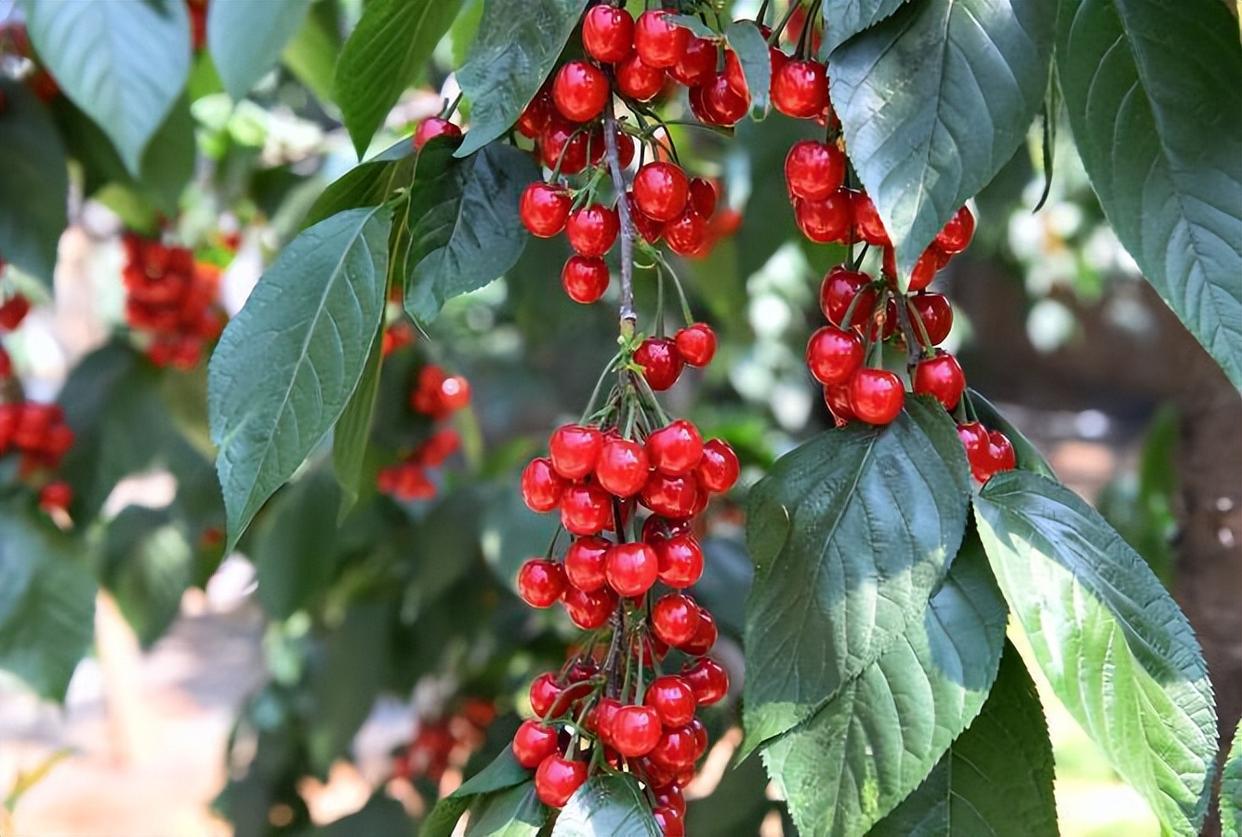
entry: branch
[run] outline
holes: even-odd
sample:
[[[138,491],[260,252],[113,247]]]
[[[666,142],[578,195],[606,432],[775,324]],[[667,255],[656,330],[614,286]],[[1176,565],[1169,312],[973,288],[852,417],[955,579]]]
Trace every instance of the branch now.
[[[630,216],[616,135],[617,123],[610,97],[604,115],[604,135],[607,162],[617,199],[617,207],[620,223],[621,251],[621,299],[619,309],[620,330],[623,336],[628,338],[636,331],[637,316],[634,309],[633,288],[633,252],[635,229]]]

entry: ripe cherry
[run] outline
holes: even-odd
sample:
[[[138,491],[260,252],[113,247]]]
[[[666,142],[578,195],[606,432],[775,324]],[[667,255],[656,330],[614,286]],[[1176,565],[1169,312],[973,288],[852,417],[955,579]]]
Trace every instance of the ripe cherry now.
[[[632,53],[616,66],[616,81],[619,91],[625,96],[640,101],[649,101],[659,94],[663,88],[665,77],[664,70],[646,64],[637,53]]]
[[[691,656],[700,656],[707,653],[714,645],[718,638],[718,629],[712,615],[705,608],[700,608],[700,614],[699,624],[694,635],[688,642],[684,643],[680,650]]]
[[[543,182],[535,182],[526,187],[520,200],[519,213],[522,223],[531,234],[543,238],[553,237],[563,231],[571,208],[572,200],[567,190],[557,185]]]
[[[668,74],[686,87],[694,88],[706,83],[716,72],[718,52],[716,44],[710,40],[691,35],[688,39],[685,50],[678,62],[667,70]]]
[[[678,593],[672,593],[662,597],[653,604],[650,618],[653,631],[660,640],[674,647],[680,647],[693,639],[700,623],[701,610],[691,597]]]
[[[900,378],[895,374],[886,370],[867,367],[858,370],[849,383],[849,396],[851,408],[857,418],[872,425],[885,425],[891,423],[900,412],[904,403],[904,388]]]
[[[642,342],[634,354],[634,361],[642,368],[644,378],[649,386],[656,391],[667,390],[676,382],[683,368],[683,360],[673,340],[666,338],[649,337]]]
[[[625,58],[630,52],[633,46],[634,24],[633,18],[625,9],[607,5],[598,5],[591,8],[584,17],[582,25],[582,41],[585,51],[592,57],[601,62],[615,63]]]
[[[823,390],[824,400],[838,427],[844,426],[856,418],[849,402],[849,386],[847,382],[839,385],[825,386]]]
[[[698,253],[707,241],[708,227],[706,220],[688,205],[680,216],[665,225],[663,229],[663,235],[670,249],[679,255],[689,256]]]
[[[579,130],[578,126],[554,112],[550,116],[540,136],[539,143],[541,162],[544,167],[551,169],[559,168],[561,173],[569,175],[581,172],[588,163],[587,134]]]
[[[607,492],[598,486],[592,485],[574,484],[566,488],[561,499],[561,520],[566,529],[576,535],[594,535],[612,526],[613,516],[611,497]]]
[[[635,175],[633,183],[633,193],[639,209],[650,217],[660,222],[668,222],[678,217],[686,207],[689,197],[689,181],[684,171],[678,166],[670,162],[656,161],[642,166]]]
[[[566,584],[564,572],[561,566],[553,561],[541,559],[530,559],[521,566],[517,578],[517,586],[519,594],[528,605],[537,608],[547,608],[559,600],[565,589]]]
[[[616,713],[622,708],[622,704],[614,698],[604,697],[599,702],[588,717],[589,725],[597,734],[603,743],[610,747],[615,748],[612,738],[612,726],[615,720]]]
[[[664,837],[685,837],[686,832],[684,822],[684,814],[672,808],[665,806],[658,806],[652,809],[652,816]]]
[[[605,570],[608,583],[620,596],[633,597],[646,593],[655,583],[658,577],[659,562],[655,551],[645,543],[623,543],[612,546],[606,557]]]
[[[612,720],[611,733],[611,740],[615,749],[628,758],[635,758],[647,755],[655,748],[661,738],[662,730],[661,718],[657,710],[650,706],[636,705],[625,705],[617,710]]]
[[[646,439],[646,451],[651,467],[664,474],[672,476],[688,474],[698,465],[703,453],[703,440],[698,430],[693,423],[683,419],[678,419],[651,433]]]
[[[564,560],[564,571],[570,584],[583,591],[592,592],[602,589],[606,583],[605,564],[607,552],[613,544],[601,537],[582,537],[575,539],[567,551]]]
[[[609,95],[609,84],[607,78],[599,68],[585,61],[575,60],[564,64],[558,72],[553,83],[552,96],[558,111],[566,118],[575,122],[586,122],[598,116],[603,110]]]
[[[795,221],[802,232],[807,238],[817,243],[828,243],[846,240],[850,232],[852,221],[851,201],[848,191],[838,190],[819,201],[812,201],[801,199],[795,199],[794,204]]]
[[[854,223],[861,239],[871,245],[885,247],[890,245],[890,239],[872,199],[864,191],[852,192],[852,208]]]
[[[663,235],[663,224],[649,217],[638,208],[632,193],[627,193],[627,206],[631,220],[640,235],[649,243],[656,243]]]
[[[737,455],[728,443],[720,439],[711,439],[704,443],[702,457],[696,468],[696,476],[703,489],[715,493],[727,492],[736,482],[740,473],[740,466]]]
[[[772,79],[771,95],[773,106],[783,114],[797,118],[816,118],[823,112],[828,102],[828,89],[824,64],[809,60],[790,60],[781,66]]]
[[[429,117],[419,123],[413,135],[412,142],[415,150],[421,149],[431,140],[440,136],[446,136],[452,139],[459,139],[463,136],[461,128],[445,119],[438,117]]]
[[[686,364],[696,367],[706,367],[711,361],[717,348],[717,341],[715,333],[710,326],[704,323],[696,323],[678,330],[674,338],[676,348]]]
[[[690,203],[698,214],[706,219],[714,216],[718,198],[716,187],[710,181],[700,177],[691,178],[689,183]]]
[[[864,350],[862,340],[856,331],[852,330],[847,331],[832,325],[820,328],[811,337],[806,348],[806,362],[812,374],[822,385],[833,385],[843,383],[850,378],[863,362]]]
[[[588,765],[583,762],[572,761],[558,755],[550,755],[538,766],[535,776],[535,787],[538,798],[546,805],[553,808],[562,808],[587,779]]]
[[[603,435],[598,428],[573,424],[559,426],[552,434],[549,441],[549,452],[552,465],[561,476],[569,480],[579,480],[591,473],[594,469],[603,445]]]
[[[688,682],[682,677],[675,675],[665,675],[656,678],[649,685],[644,698],[644,703],[656,711],[662,724],[666,727],[679,727],[689,723],[693,719],[697,705],[697,699]]]
[[[553,674],[545,672],[534,679],[529,689],[529,698],[532,709],[538,716],[545,717],[554,709],[565,690],[557,682]]]
[[[606,588],[589,592],[570,586],[565,593],[563,602],[570,618],[576,626],[583,630],[594,630],[603,626],[612,615],[617,603],[616,594]]]
[[[662,807],[672,809],[684,816],[686,805],[686,801],[681,788],[674,784],[652,788],[657,810]]]
[[[550,512],[559,505],[567,483],[554,469],[550,459],[538,458],[531,461],[524,470],[521,479],[521,492],[525,503],[531,510],[540,513]]]
[[[947,257],[932,243],[920,256],[911,270],[908,288],[908,292],[914,293],[924,290],[933,280],[937,271],[947,263]],[[894,249],[886,246],[883,256],[883,269],[891,284],[895,287],[897,272]]]
[[[948,335],[952,327],[953,319],[952,307],[944,295],[932,292],[922,292],[909,297],[908,301],[913,313],[922,323],[932,346],[939,345]],[[920,334],[916,322],[915,327],[916,334]]]
[[[649,755],[653,762],[667,770],[676,771],[692,766],[697,757],[697,746],[694,731],[685,726],[664,730],[658,742]]]
[[[635,441],[622,438],[609,438],[604,441],[595,469],[596,477],[600,484],[611,493],[619,497],[629,497],[638,493],[646,482],[648,475],[648,459],[644,446]]]
[[[957,433],[963,445],[973,477],[980,482],[987,482],[994,470],[994,465],[989,447],[990,439],[987,429],[980,423],[975,421],[961,424],[957,426]]]
[[[521,766],[527,769],[535,769],[546,759],[558,752],[558,731],[554,728],[545,726],[532,719],[523,722],[515,733],[512,743],[512,748],[515,758]]]
[[[635,51],[647,66],[664,69],[674,66],[681,58],[686,51],[690,35],[688,30],[677,26],[668,20],[669,13],[664,10],[650,10],[640,15],[635,26],[634,37]]]
[[[695,90],[699,91],[700,105],[707,117],[704,121],[723,126],[733,126],[745,116],[750,106],[749,98],[741,94],[730,84],[726,75],[720,72],[702,86],[691,91],[691,104],[693,110],[695,103],[694,94]]]
[[[682,675],[690,685],[700,705],[710,705],[722,699],[728,693],[729,679],[727,671],[716,661],[707,657],[702,657],[683,668]]]
[[[1016,466],[1016,454],[1011,442],[1003,433],[997,430],[992,430],[988,436],[989,442],[988,447],[990,456],[997,472],[1002,471],[1013,470]]]
[[[567,260],[562,270],[561,277],[562,286],[567,295],[574,301],[581,304],[588,304],[598,301],[607,290],[610,280],[609,270],[602,258],[574,255]]]
[[[704,558],[700,545],[690,534],[683,534],[671,538],[658,540],[652,545],[658,559],[659,580],[670,587],[677,589],[684,589],[697,583],[702,576],[704,564]]]
[[[913,378],[913,391],[918,394],[926,394],[935,397],[947,411],[952,411],[957,405],[965,389],[966,382],[963,370],[953,355],[939,350],[934,357],[923,359],[916,365]]]
[[[73,501],[73,490],[69,483],[62,480],[57,480],[48,483],[40,489],[38,504],[43,511],[48,513],[60,511],[66,511]]]
[[[972,240],[975,227],[975,219],[968,207],[963,206],[957,212],[946,224],[944,228],[936,235],[934,242],[938,249],[948,255],[955,255],[965,250]]]
[[[553,106],[550,93],[545,89],[541,89],[527,105],[517,120],[516,126],[521,134],[530,139],[535,139],[542,133],[553,111]]]
[[[822,201],[842,187],[845,171],[845,154],[836,146],[808,139],[797,142],[791,147],[785,159],[784,170],[788,190],[795,197],[813,201]]]
[[[688,518],[694,514],[700,503],[701,493],[699,486],[693,475],[671,476],[661,473],[651,474],[639,495],[640,502],[657,514],[676,519]]]
[[[12,331],[18,328],[30,310],[31,304],[28,298],[22,294],[15,294],[4,301],[0,306],[0,331]],[[3,259],[0,259],[0,271],[4,266]]]
[[[566,234],[572,248],[580,255],[592,257],[602,257],[612,246],[619,232],[619,221],[616,211],[599,204],[592,204],[582,207],[569,215],[566,225]]]

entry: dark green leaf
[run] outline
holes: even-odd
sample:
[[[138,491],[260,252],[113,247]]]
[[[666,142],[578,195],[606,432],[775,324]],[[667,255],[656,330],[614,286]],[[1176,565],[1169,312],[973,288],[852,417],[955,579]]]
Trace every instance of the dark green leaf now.
[[[0,110],[0,158],[6,161],[0,168],[0,256],[51,287],[60,236],[67,224],[68,178],[64,149],[55,125],[42,104],[24,85],[0,77],[0,93],[6,104]]]
[[[744,704],[748,749],[791,728],[835,695],[922,620],[930,593],[941,583],[948,560],[957,552],[966,526],[969,485],[965,457],[951,421],[940,406],[911,397],[906,411],[886,429],[857,425],[824,433],[778,460],[768,476],[751,489],[747,541],[757,571],[748,603],[746,639],[747,669]]]
[[[258,80],[276,64],[286,43],[303,24],[311,0],[226,0],[209,4],[207,16],[207,42],[210,53],[226,91],[235,100],[241,100]]]
[[[824,27],[822,51],[825,56],[853,36],[870,28],[894,13],[907,0],[825,0],[822,7]]]
[[[396,837],[413,834],[415,822],[406,812],[402,803],[380,791],[376,791],[362,808],[355,812],[317,829],[314,833],[314,837]]]
[[[559,815],[550,837],[600,837],[605,834],[611,837],[660,837],[661,831],[651,814],[651,808],[634,778],[627,774],[599,774],[591,778],[576,791]]]
[[[133,628],[142,646],[147,649],[160,638],[179,612],[182,596],[192,582],[194,562],[194,547],[170,510],[131,506],[123,510],[107,527],[101,571],[103,585],[113,594],[122,613]]]
[[[410,139],[402,139],[379,154],[359,164],[330,184],[313,204],[304,222],[304,226],[310,226],[328,217],[348,209],[377,206],[389,199],[396,188],[410,185],[415,171],[415,157]]]
[[[471,126],[456,154],[459,158],[471,155],[508,131],[545,80],[578,22],[587,0],[484,0],[483,18],[468,61],[457,74],[462,89],[471,106]]]
[[[685,820],[694,834],[715,835],[756,835],[760,833],[760,826],[775,804],[766,797],[767,777],[760,759],[749,759],[727,772],[709,796],[689,802]]]
[[[229,545],[234,544],[265,500],[286,481],[331,430],[345,408],[360,378],[383,312],[390,217],[374,208],[347,210],[303,231],[265,272],[240,313],[228,325],[212,357],[209,369],[209,402],[212,438],[220,448],[217,465],[229,520]]]
[[[322,103],[330,102],[333,97],[335,63],[340,49],[340,37],[337,27],[335,4],[329,3],[312,4],[310,13],[288,43],[281,57],[283,63],[295,77],[303,83]]]
[[[328,635],[326,653],[311,675],[311,689],[315,702],[315,724],[309,729],[308,744],[312,761],[316,769],[325,771],[335,759],[344,753],[361,724],[366,719],[387,675],[392,617],[391,607],[383,603],[365,602],[350,607],[342,623]]]
[[[1222,776],[1220,796],[1220,810],[1222,834],[1235,834],[1242,831],[1242,723],[1240,723],[1235,733]]]
[[[475,802],[464,837],[534,837],[547,820],[549,812],[537,798],[533,781],[482,797]]]
[[[129,171],[138,176],[144,151],[181,93],[189,74],[191,50],[187,7],[183,0],[110,0],[106,2],[64,2],[60,0],[22,0],[32,44],[66,95],[95,121],[112,140]]]
[[[1056,476],[1049,464],[1035,445],[999,412],[993,404],[972,388],[969,392],[970,402],[982,424],[990,430],[1000,430],[1010,441],[1014,449],[1019,468],[1041,474],[1055,480]]]
[[[1022,470],[995,475],[975,498],[975,518],[996,577],[1049,685],[1118,771],[1148,801],[1167,832],[1186,835],[1197,834],[1206,811],[1217,748],[1214,702],[1201,652],[1188,621],[1141,558],[1081,498],[1047,478]]]
[[[532,772],[522,767],[515,759],[510,748],[505,748],[488,766],[462,784],[459,788],[452,793],[450,798],[458,799],[469,798],[476,795],[508,789],[528,781],[532,777]]]
[[[383,326],[375,337],[360,380],[333,432],[333,468],[342,492],[339,514],[342,518],[355,504],[363,487],[365,459],[375,406],[379,392]]]
[[[1057,5],[1049,0],[928,0],[908,4],[877,26],[843,44],[831,54],[831,101],[842,121],[849,156],[896,245],[899,270],[904,278],[935,235],[960,207],[992,179],[1026,137],[1027,128],[1044,101]]]
[[[868,833],[868,837],[1054,837],[1058,834],[1053,788],[1053,754],[1037,691],[1015,649],[1008,644],[1002,657],[997,678],[979,716],[953,744],[922,785]]]
[[[753,584],[754,568],[743,542],[730,538],[713,536],[703,540],[702,544],[706,565],[711,568],[691,590],[693,597],[713,614],[721,632],[740,639],[744,633],[746,598]]]
[[[1242,172],[1242,53],[1237,22],[1223,3],[1179,3],[1172,0],[1064,0],[1060,16],[1057,50],[1058,75],[1073,133],[1085,167],[1108,220],[1149,281],[1227,373],[1234,385],[1242,388]]]
[[[1004,642],[1006,609],[976,540],[971,540],[954,559],[945,581],[913,624],[855,679],[848,682],[816,715],[764,748],[764,760],[770,775],[782,791],[802,837],[863,834],[921,784],[955,739],[978,714],[996,676]]]
[[[517,214],[522,190],[540,174],[529,154],[507,144],[493,143],[465,160],[453,160],[437,175],[430,145],[420,157],[409,207],[411,241],[407,261],[406,311],[416,320],[424,323],[434,319],[447,299],[482,287],[509,270],[520,256],[528,237]]]
[[[364,154],[374,133],[406,87],[415,80],[440,39],[448,30],[461,6],[461,0],[372,0],[365,6],[359,23],[346,42],[337,63],[335,74],[336,99],[341,108],[344,120],[359,156]]]
[[[516,578],[521,565],[533,555],[543,554],[555,531],[555,524],[545,516],[532,514],[514,488],[517,484],[518,474],[512,473],[512,479],[501,484],[488,499],[481,516],[481,542],[484,558],[497,580],[516,593]]]
[[[305,606],[329,584],[335,564],[336,524],[341,497],[332,475],[320,468],[300,479],[275,501],[270,516],[266,516],[256,538],[252,558],[258,575],[258,597],[267,612],[276,619],[284,619]]]
[[[755,24],[749,21],[738,21],[730,24],[726,30],[726,36],[729,44],[736,53],[742,68],[751,97],[751,112],[761,118],[768,112],[771,75],[771,62],[769,50],[766,40]]]

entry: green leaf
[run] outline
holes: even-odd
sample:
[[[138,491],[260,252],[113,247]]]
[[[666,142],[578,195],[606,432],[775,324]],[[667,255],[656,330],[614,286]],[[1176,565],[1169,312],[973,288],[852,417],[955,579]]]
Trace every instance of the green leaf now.
[[[383,312],[390,218],[386,212],[373,208],[348,210],[307,229],[288,245],[261,278],[240,313],[230,321],[210,361],[208,390],[212,439],[220,447],[217,466],[227,511],[230,549],[264,501],[294,473],[308,455],[324,440],[344,410],[360,378]]]
[[[333,434],[333,468],[342,493],[337,518],[343,518],[354,506],[363,487],[365,459],[380,382],[383,324],[376,334],[360,380],[337,424]]]
[[[358,835],[383,835],[383,837],[397,837],[404,834],[411,836],[414,832],[414,821],[406,812],[402,803],[381,791],[376,791],[362,808],[351,814],[336,820],[314,831],[314,837],[358,837]]]
[[[76,665],[89,648],[93,633],[96,584],[84,556],[83,544],[57,531],[50,523],[0,505],[0,668],[16,674],[43,698],[62,701]]]
[[[1069,490],[1040,475],[1015,470],[994,476],[975,498],[975,515],[987,554],[1002,589],[1031,646],[1031,654],[1056,695],[1120,773],[1149,802],[1165,829],[1172,834],[1196,835],[1206,811],[1217,749],[1214,701],[1201,652],[1189,623],[1143,560],[1090,507]]]
[[[689,14],[672,14],[667,17],[668,22],[688,30],[697,37],[709,39],[717,39],[720,33],[713,29],[697,17]]]
[[[813,717],[765,747],[764,759],[770,777],[781,788],[801,837],[861,834],[892,810],[923,782],[954,740],[979,713],[996,676],[1004,642],[1006,609],[977,542],[972,539],[955,558],[944,582],[926,605],[923,615],[856,678],[848,683]]]
[[[831,100],[842,122],[849,156],[894,242],[903,284],[916,260],[952,215],[991,180],[1025,139],[1028,126],[1043,103],[1051,57],[1056,4],[1047,0],[929,0],[904,6],[885,21],[838,47],[831,55]]]
[[[1237,22],[1222,3],[1139,2],[1135,0],[1064,0],[1057,42],[1057,71],[1073,134],[1086,170],[1110,224],[1153,286],[1225,371],[1235,386],[1242,388],[1242,172],[1242,54]]]
[[[270,516],[265,516],[255,541],[252,559],[257,569],[258,597],[267,612],[276,619],[285,619],[308,604],[329,585],[335,565],[337,533],[337,514],[341,501],[340,493],[331,474],[320,468],[300,479],[276,499]]]
[[[910,398],[905,412],[886,429],[857,425],[824,433],[783,457],[751,491],[748,518],[748,546],[757,571],[748,601],[745,643],[748,670],[743,703],[748,750],[785,731],[814,712],[904,636],[922,617],[930,594],[942,580],[947,563],[959,547],[966,526],[969,482],[965,457],[951,420],[936,403]]]
[[[529,154],[507,144],[493,143],[465,160],[448,160],[446,143],[441,154],[433,154],[430,146],[420,155],[414,188],[409,205],[410,245],[407,260],[406,310],[415,320],[424,323],[434,320],[446,300],[482,287],[508,271],[516,263],[529,237],[519,220],[518,207],[524,186],[539,178],[539,171]],[[444,160],[445,168],[439,172],[434,164]]]
[[[509,789],[530,780],[532,772],[522,767],[516,760],[510,748],[505,748],[485,768],[458,787],[449,797],[455,799],[468,799],[476,795]]]
[[[765,38],[755,24],[750,21],[735,21],[726,28],[726,37],[730,45],[736,53],[744,74],[751,99],[751,113],[762,119],[768,113],[771,76],[771,61],[768,45]]]
[[[458,797],[450,796],[439,800],[423,822],[418,833],[420,837],[451,837],[458,822],[470,806],[471,797]]]
[[[145,649],[161,637],[178,614],[183,594],[192,582],[194,563],[194,546],[169,509],[156,509],[130,505],[108,524],[101,568],[101,582],[114,596],[120,609]]]
[[[997,677],[980,714],[954,742],[924,783],[867,834],[871,837],[1056,837],[1058,831],[1053,791],[1053,756],[1046,723],[1035,687],[1014,647],[1006,645]]]
[[[308,730],[307,739],[312,763],[316,769],[326,771],[333,761],[345,752],[357,731],[370,712],[388,673],[390,643],[393,620],[392,609],[387,603],[363,602],[349,607],[342,624],[328,634],[325,652],[312,673],[310,686],[314,701],[314,725]]]
[[[340,47],[340,37],[337,30],[336,5],[328,3],[312,4],[310,13],[288,43],[281,57],[282,64],[323,103],[331,102],[333,96],[335,63]]]
[[[1056,476],[1050,465],[1036,446],[999,412],[995,406],[975,390],[969,389],[970,402],[982,424],[990,430],[1000,430],[1010,441],[1014,449],[1018,468],[1038,473],[1055,480]]]
[[[547,820],[549,812],[538,799],[533,782],[529,781],[521,785],[480,798],[474,805],[464,837],[534,837]]]
[[[559,815],[551,833],[552,837],[660,837],[661,831],[651,813],[651,808],[634,778],[627,774],[599,774],[589,779],[574,794]]]
[[[189,74],[191,53],[188,10],[183,0],[110,0],[106,2],[64,2],[60,0],[22,0],[32,44],[65,94],[109,135],[129,171],[138,176],[144,151],[181,93]]]
[[[825,0],[822,7],[822,15],[824,24],[823,39],[821,50],[825,56],[850,38],[874,26],[894,13],[907,0]]]
[[[23,84],[0,78],[0,93],[6,104],[0,111],[0,159],[7,161],[0,168],[0,257],[42,281],[47,287],[51,288],[59,239],[67,224],[68,176],[64,149],[55,125],[42,104]]]
[[[760,759],[750,759],[726,772],[710,795],[690,801],[685,818],[696,834],[717,835],[757,835],[764,820],[775,803],[766,797],[767,777]]]
[[[740,640],[745,631],[746,613],[746,598],[753,584],[754,568],[744,544],[740,540],[716,536],[711,536],[702,540],[701,544],[707,566],[711,566],[711,572],[706,572],[690,591],[693,597],[713,614],[721,633],[731,635]]]
[[[1222,776],[1220,795],[1220,812],[1222,833],[1235,834],[1242,831],[1242,722],[1237,727]]]
[[[333,215],[348,209],[377,206],[388,200],[397,187],[407,186],[413,181],[416,159],[410,139],[402,139],[379,154],[355,166],[328,186],[311,207],[303,226],[310,226]]]
[[[364,154],[375,132],[407,86],[416,79],[440,39],[448,30],[461,7],[461,0],[373,0],[365,5],[357,27],[347,40],[336,65],[335,78],[336,98],[359,157]]]
[[[241,100],[258,80],[276,64],[286,43],[302,25],[310,5],[310,0],[228,0],[208,4],[207,21],[207,45],[226,92],[235,100]]]
[[[456,152],[457,157],[467,157],[503,135],[514,123],[545,80],[578,22],[588,0],[485,0],[482,22],[468,61],[456,74],[463,92],[471,105],[471,127]]]

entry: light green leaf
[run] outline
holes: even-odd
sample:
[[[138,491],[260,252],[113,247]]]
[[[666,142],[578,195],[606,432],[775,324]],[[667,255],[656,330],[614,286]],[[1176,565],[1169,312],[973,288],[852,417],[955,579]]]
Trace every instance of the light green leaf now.
[[[282,53],[281,60],[285,67],[299,80],[324,104],[332,101],[333,93],[335,64],[341,45],[335,3],[318,3],[311,6],[311,10]]]
[[[329,585],[335,565],[337,533],[337,514],[341,500],[340,493],[331,474],[321,467],[304,476],[273,501],[274,509],[264,519],[254,544],[252,559],[257,571],[258,597],[264,608],[273,618],[284,619],[306,606]]]
[[[481,797],[474,805],[464,837],[534,837],[546,822],[549,812],[537,798],[533,781],[515,787]]]
[[[413,178],[416,160],[411,141],[402,139],[384,151],[354,167],[327,186],[308,212],[304,226],[310,226],[344,210],[381,205],[392,196],[396,188],[409,186]]]
[[[262,504],[330,433],[357,386],[383,312],[389,221],[388,213],[372,208],[342,212],[302,232],[265,272],[240,313],[229,323],[210,361],[208,390],[212,438],[220,448],[217,465],[229,522],[229,547],[238,539]]]
[[[1021,470],[995,475],[975,498],[975,514],[982,540],[1000,586],[1030,644],[1032,656],[1056,695],[1120,773],[1151,805],[1165,829],[1171,834],[1196,835],[1206,812],[1217,749],[1214,701],[1202,654],[1189,623],[1147,565],[1095,511],[1066,488],[1042,476]]]
[[[1223,3],[1179,3],[1172,0],[1066,0],[1062,3],[1057,44],[1057,72],[1074,137],[1089,178],[1110,224],[1153,286],[1225,371],[1235,386],[1242,388],[1242,186],[1242,52],[1237,23]]]
[[[768,113],[771,76],[771,61],[768,45],[765,38],[755,24],[749,21],[735,21],[726,28],[726,37],[729,44],[736,53],[744,74],[751,99],[751,113],[762,119]]]
[[[44,106],[23,84],[0,78],[0,93],[6,104],[0,111],[0,158],[6,161],[0,168],[0,256],[51,287],[59,239],[67,224],[68,178],[65,154],[57,129]]]
[[[946,564],[959,547],[966,526],[969,485],[965,457],[952,422],[939,405],[910,397],[906,411],[888,427],[853,426],[824,433],[783,457],[751,491],[748,519],[748,546],[757,571],[747,605],[746,635],[747,671],[743,704],[748,751],[809,716],[895,644],[922,619],[929,595],[943,579]]]
[[[661,830],[651,814],[651,808],[634,778],[627,774],[599,774],[591,778],[576,791],[559,815],[550,837],[656,837],[661,837]]]
[[[907,0],[825,0],[822,7],[822,16],[824,24],[822,51],[825,56],[837,47],[853,36],[870,28],[894,13]]]
[[[183,594],[191,584],[194,566],[194,547],[170,510],[130,506],[108,523],[101,565],[101,582],[114,596],[120,609],[144,648],[148,648],[162,636],[179,612]]]
[[[1223,773],[1220,794],[1220,811],[1222,834],[1235,834],[1242,831],[1242,722],[1237,727]]]
[[[235,100],[243,99],[253,85],[276,64],[286,43],[304,23],[311,0],[224,0],[208,4],[207,21],[207,45],[226,92]]]

